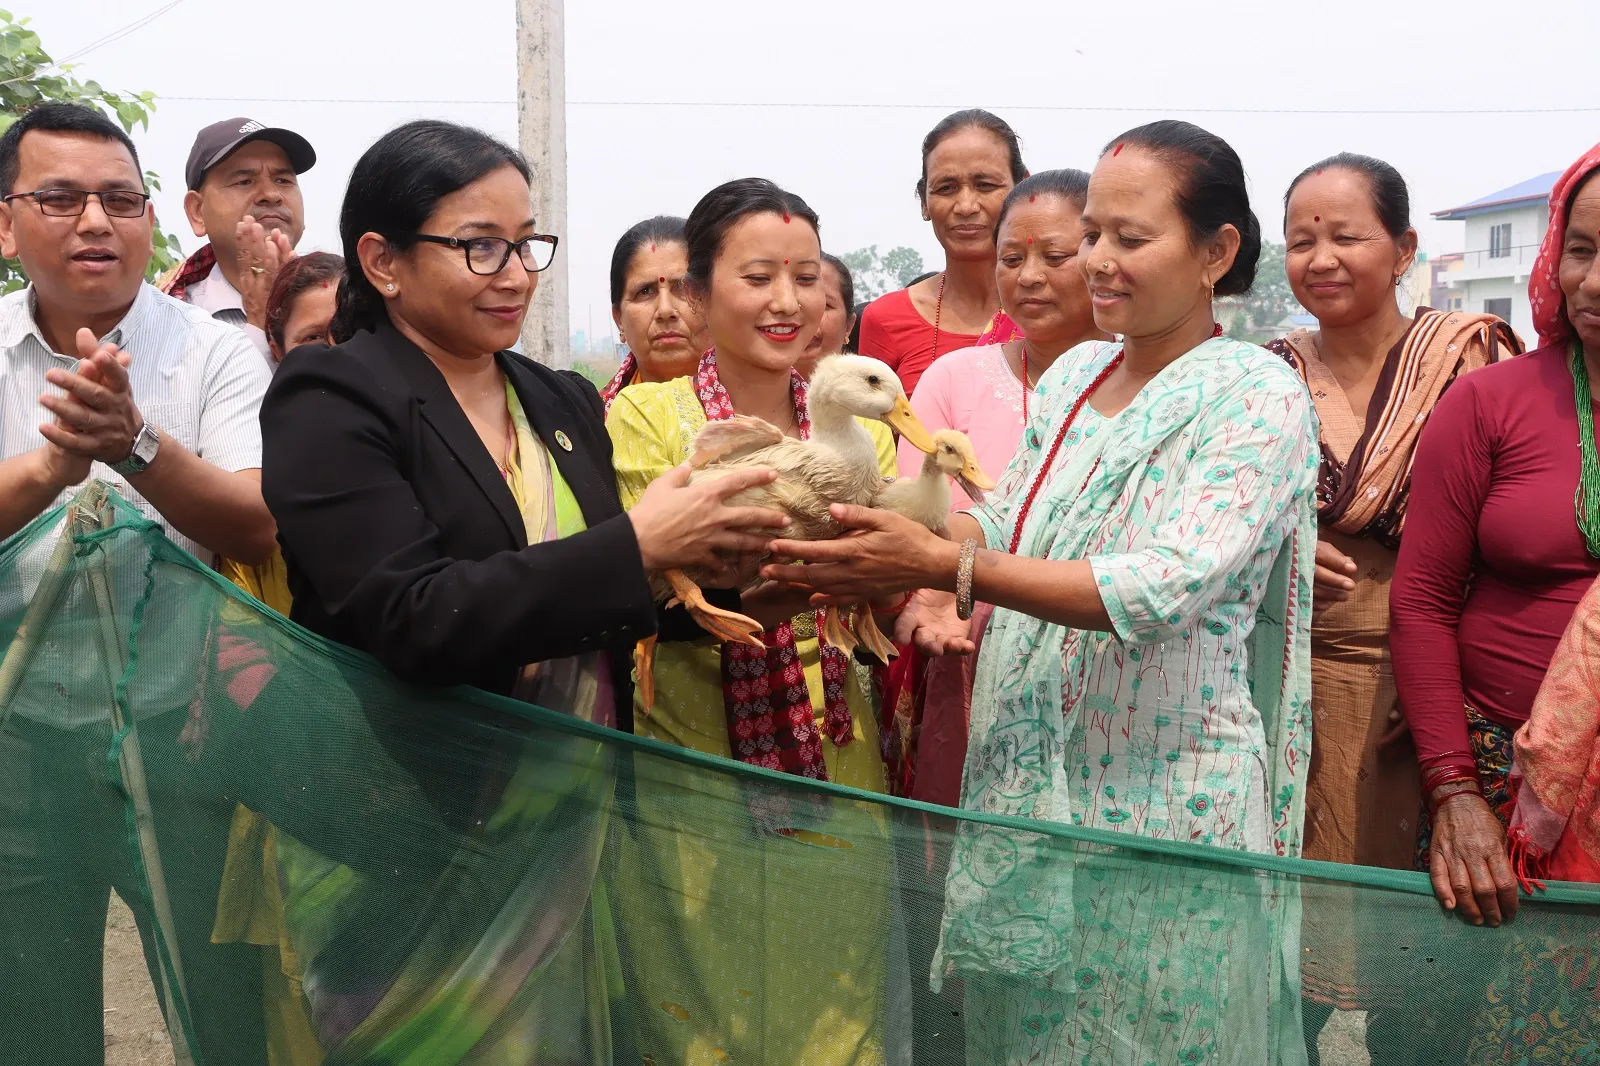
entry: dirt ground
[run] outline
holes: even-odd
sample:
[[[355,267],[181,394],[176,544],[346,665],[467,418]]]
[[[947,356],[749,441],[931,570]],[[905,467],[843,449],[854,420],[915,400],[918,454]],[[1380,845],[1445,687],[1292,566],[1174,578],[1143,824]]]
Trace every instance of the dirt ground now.
[[[156,996],[149,978],[136,924],[131,913],[114,893],[107,924],[104,954],[104,993],[106,1066],[173,1066],[174,1058]]]
[[[106,1066],[173,1066],[173,1055],[156,998],[147,972],[133,916],[114,895],[108,919],[105,953],[105,1000]],[[1359,1012],[1335,1012],[1321,1035],[1319,1046],[1324,1066],[1371,1066],[1363,1043],[1364,1015]]]

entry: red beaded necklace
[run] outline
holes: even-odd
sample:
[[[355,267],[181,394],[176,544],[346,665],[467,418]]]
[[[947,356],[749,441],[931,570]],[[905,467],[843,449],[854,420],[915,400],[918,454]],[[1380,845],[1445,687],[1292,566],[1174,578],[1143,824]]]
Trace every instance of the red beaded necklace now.
[[[1036,477],[1017,513],[1008,552],[1013,555],[1017,554],[1024,523],[1064,441],[1066,435],[1089,398],[1107,379],[1123,361],[1123,352],[1119,351],[1076,400],[1058,431],[1048,452],[1040,466]]]
[[[1048,452],[1039,468],[1039,472],[1017,512],[1009,549],[1009,553],[1013,555],[1017,553],[1025,521],[1071,427],[1089,398],[1109,377],[1122,362],[1125,352],[1120,349],[1110,362],[1099,373],[1074,403],[1058,431]],[[1215,338],[1224,335],[1220,323],[1215,323],[1210,337]],[[1024,361],[1027,350],[1024,346]]]

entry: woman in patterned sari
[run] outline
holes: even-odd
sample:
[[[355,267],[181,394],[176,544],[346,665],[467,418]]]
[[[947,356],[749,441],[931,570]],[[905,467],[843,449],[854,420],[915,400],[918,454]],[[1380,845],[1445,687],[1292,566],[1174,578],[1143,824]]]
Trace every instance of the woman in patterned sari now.
[[[1285,195],[1286,271],[1295,296],[1318,320],[1318,331],[1298,330],[1267,345],[1306,378],[1320,422],[1319,525],[1314,601],[1312,682],[1315,740],[1307,786],[1305,858],[1395,869],[1412,868],[1422,799],[1418,768],[1399,706],[1388,651],[1389,591],[1406,514],[1415,445],[1434,405],[1459,376],[1522,351],[1511,328],[1495,316],[1420,308],[1412,317],[1401,312],[1395,294],[1417,251],[1406,181],[1392,166],[1374,158],[1345,153],[1316,162],[1297,175]],[[1305,916],[1303,989],[1308,1057],[1318,1063],[1317,1038],[1334,1010],[1366,1011],[1367,1042],[1376,1066],[1382,1066],[1414,1018],[1374,923],[1383,916],[1357,907],[1358,893],[1326,884],[1319,905]]]
[[[1262,854],[1298,855],[1309,743],[1309,604],[1315,533],[1315,448],[1309,396],[1289,366],[1261,348],[1220,337],[1211,298],[1249,289],[1260,243],[1238,157],[1222,139],[1184,122],[1162,121],[1133,130],[1109,144],[1090,179],[1080,255],[1099,327],[1125,341],[1084,343],[1061,357],[1038,384],[1038,408],[990,504],[951,519],[949,541],[884,512],[843,509],[857,536],[814,546],[778,541],[774,554],[808,560],[806,567],[768,566],[768,577],[805,582],[827,595],[859,598],[921,588],[898,628],[932,655],[972,650],[965,619],[974,597],[996,605],[979,660],[962,805],[971,810]],[[968,1061],[992,1064],[1278,1063],[1301,1057],[1293,903],[1268,880],[1203,865],[1168,865],[1158,876],[1107,853],[969,822],[955,841],[936,976],[960,975],[967,989]]]

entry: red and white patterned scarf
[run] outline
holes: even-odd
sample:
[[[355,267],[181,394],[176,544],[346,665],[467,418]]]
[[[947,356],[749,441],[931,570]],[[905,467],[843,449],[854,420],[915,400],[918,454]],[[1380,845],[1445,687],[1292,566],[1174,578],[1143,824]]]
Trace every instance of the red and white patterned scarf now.
[[[1600,167],[1600,144],[1596,144],[1581,156],[1564,172],[1551,189],[1548,202],[1548,226],[1529,278],[1529,294],[1534,323],[1541,346],[1553,346],[1573,335],[1559,278],[1559,268],[1568,220],[1568,202],[1574,189]]]
[[[724,642],[721,653],[723,694],[730,746],[735,758],[750,764],[821,780],[828,779],[815,717],[791,622],[786,620],[763,635],[764,651],[742,643]],[[817,628],[824,688],[824,727],[836,746],[843,747],[853,740],[853,720],[844,695],[850,660],[844,652],[827,644],[822,637],[822,612],[817,612]],[[731,419],[736,412],[718,377],[714,349],[707,350],[700,360],[693,383],[708,422]],[[810,437],[806,382],[791,369],[791,387],[797,425],[802,439]]]
[[[216,264],[216,256],[213,246],[208,242],[184,261],[172,278],[159,287],[164,293],[178,300],[187,302],[187,291],[189,287],[205,279],[209,275]]]
[[[638,372],[639,366],[637,357],[629,350],[623,360],[617,373],[600,392],[605,410],[608,414],[613,401],[623,388],[632,383],[635,376]]]

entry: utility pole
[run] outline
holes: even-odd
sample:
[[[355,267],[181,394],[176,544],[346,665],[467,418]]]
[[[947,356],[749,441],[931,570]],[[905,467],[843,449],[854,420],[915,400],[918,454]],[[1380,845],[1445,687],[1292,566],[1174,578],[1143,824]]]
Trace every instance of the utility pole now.
[[[539,284],[523,326],[522,345],[525,355],[560,369],[570,365],[567,254],[567,181],[565,113],[564,0],[517,0],[519,143],[533,171],[531,200],[538,230],[561,238],[553,264],[538,276]]]

